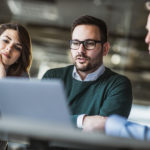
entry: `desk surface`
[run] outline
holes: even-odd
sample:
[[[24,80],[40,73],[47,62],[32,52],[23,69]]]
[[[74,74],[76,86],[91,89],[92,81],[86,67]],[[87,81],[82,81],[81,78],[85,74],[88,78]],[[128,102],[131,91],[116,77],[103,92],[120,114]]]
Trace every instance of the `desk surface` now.
[[[107,136],[104,133],[100,132],[88,132],[90,133],[80,131],[80,130],[65,126],[61,125],[51,124],[45,124],[37,122],[22,120],[21,119],[17,120],[13,118],[9,118],[5,119],[0,119],[0,135],[2,138],[10,140],[13,139],[24,141],[29,141],[30,139],[51,141],[58,142],[71,145],[75,145],[79,147],[85,147],[83,146],[94,148],[107,147],[111,147],[111,149],[116,148],[116,149],[121,148],[136,149],[149,149],[150,147],[150,142],[122,138]]]

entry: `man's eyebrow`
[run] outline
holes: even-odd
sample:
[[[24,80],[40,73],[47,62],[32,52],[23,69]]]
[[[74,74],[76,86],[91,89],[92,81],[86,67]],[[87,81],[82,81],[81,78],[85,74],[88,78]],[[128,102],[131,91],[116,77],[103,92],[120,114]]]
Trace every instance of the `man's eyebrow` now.
[[[71,39],[73,40],[80,41],[77,39]]]

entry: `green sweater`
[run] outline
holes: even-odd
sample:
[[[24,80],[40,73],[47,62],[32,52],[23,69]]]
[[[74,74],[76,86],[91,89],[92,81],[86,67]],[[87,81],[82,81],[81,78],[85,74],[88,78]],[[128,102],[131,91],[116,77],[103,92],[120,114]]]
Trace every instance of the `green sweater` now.
[[[93,81],[79,81],[73,78],[72,75],[73,69],[73,65],[67,67],[54,69],[49,70],[44,74],[43,79],[50,79],[54,78],[61,79],[64,83],[69,105],[72,113],[72,117],[73,121],[76,125],[78,115],[83,114],[91,115],[95,115],[108,116],[112,114],[118,114],[127,118],[129,114],[131,109],[132,101],[132,90],[130,82],[126,77],[118,74],[114,72],[107,68],[105,68],[105,71],[97,80]]]

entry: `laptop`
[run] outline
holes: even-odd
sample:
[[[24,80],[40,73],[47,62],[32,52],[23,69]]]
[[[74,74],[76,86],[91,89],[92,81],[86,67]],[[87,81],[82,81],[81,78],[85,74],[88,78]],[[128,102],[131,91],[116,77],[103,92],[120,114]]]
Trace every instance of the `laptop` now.
[[[0,139],[12,140],[16,140],[24,143],[34,139],[38,141],[35,144],[39,145],[39,142],[45,140],[52,142],[62,142],[63,144],[77,146],[76,149],[81,149],[80,145],[84,149],[96,149],[105,148],[107,146],[114,149],[119,148],[127,147],[131,148],[139,147],[150,147],[148,143],[144,143],[137,144],[140,142],[131,140],[112,137],[107,136],[103,134],[98,134],[101,132],[96,132],[90,133],[82,132],[74,128],[70,119],[70,112],[68,107],[64,90],[64,84],[59,80],[41,80],[15,79],[14,78],[10,79],[6,79],[1,79],[0,82]],[[132,143],[131,145],[130,140]]]
[[[70,111],[68,107],[63,83],[59,80],[51,79],[53,80],[36,80],[9,78],[5,78],[7,79],[1,79],[0,82],[0,132],[5,131],[9,131],[17,133],[17,132],[23,134],[30,133],[29,129],[30,130],[33,131],[37,128],[35,132],[40,130],[52,128],[50,129],[52,130],[57,127],[57,130],[59,127],[68,128],[72,128],[72,123],[70,115]]]

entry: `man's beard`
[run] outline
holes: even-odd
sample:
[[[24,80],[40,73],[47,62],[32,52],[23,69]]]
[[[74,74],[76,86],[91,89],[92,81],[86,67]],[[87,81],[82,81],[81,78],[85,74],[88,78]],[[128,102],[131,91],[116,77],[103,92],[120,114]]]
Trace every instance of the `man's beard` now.
[[[79,64],[78,66],[75,60],[74,65],[76,66],[77,71],[85,72],[94,71],[101,65],[98,63],[97,64],[97,60],[94,64],[90,63],[91,58],[90,58],[83,54],[78,54],[80,55],[77,55],[75,59],[76,61],[78,57],[86,58],[85,59],[89,62],[84,65],[84,62],[83,64],[80,68]]]
[[[82,67],[79,67],[75,61],[75,64],[74,64],[76,67],[77,71],[87,72],[88,71],[92,69],[92,68],[91,64],[88,64]]]

